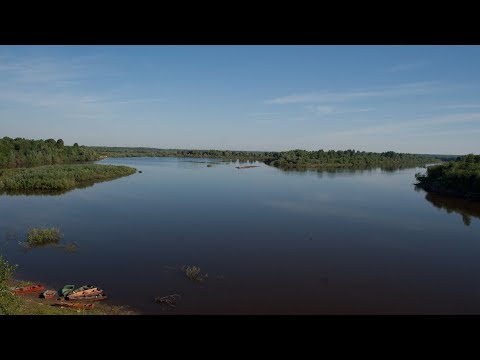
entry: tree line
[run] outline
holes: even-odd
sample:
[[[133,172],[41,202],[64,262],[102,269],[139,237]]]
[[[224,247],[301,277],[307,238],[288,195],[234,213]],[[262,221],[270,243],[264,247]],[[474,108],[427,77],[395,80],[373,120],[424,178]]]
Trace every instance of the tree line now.
[[[480,155],[468,154],[468,155],[459,157],[455,160],[441,165],[431,166],[427,168],[426,174],[422,174],[418,173],[415,175],[419,186],[429,191],[473,198],[480,198]]]
[[[34,140],[19,138],[14,139],[5,137],[0,140],[0,168],[15,168],[57,164],[67,164],[93,161],[98,159],[102,156],[115,157],[172,157],[215,158],[237,161],[260,161],[272,166],[287,169],[298,169],[328,167],[352,167],[359,168],[420,166],[440,160],[430,156],[401,153],[390,151],[379,153],[351,150],[321,150],[315,151],[295,150],[276,152],[248,151],[218,150],[159,149],[145,148],[132,148],[94,147],[80,146],[76,143],[72,146],[65,146],[62,139]]]
[[[98,156],[97,152],[93,149],[85,146],[80,146],[76,143],[72,146],[65,146],[62,139],[35,140],[20,138],[13,139],[8,137],[3,137],[0,141],[0,168],[11,168],[30,167],[55,164],[66,164],[96,160]]]
[[[291,168],[342,167],[371,168],[369,167],[394,167],[419,166],[438,161],[439,160],[431,156],[423,156],[412,154],[398,153],[391,151],[380,153],[350,150],[340,151],[328,150],[330,151],[320,150],[316,151],[296,150],[277,152],[264,152],[220,150],[194,150],[172,149],[126,148],[97,147],[96,149],[100,155],[112,157],[181,157],[204,158],[218,158],[230,160],[249,161],[260,161],[272,166],[286,169]]]

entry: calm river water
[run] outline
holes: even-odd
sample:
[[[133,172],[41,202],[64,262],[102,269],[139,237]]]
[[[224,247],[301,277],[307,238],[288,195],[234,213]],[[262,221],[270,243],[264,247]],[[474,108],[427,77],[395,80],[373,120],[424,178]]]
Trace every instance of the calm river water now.
[[[143,313],[154,314],[449,314],[480,313],[480,204],[431,195],[414,187],[414,174],[422,169],[321,172],[288,172],[261,164],[258,168],[236,169],[237,164],[204,159],[149,158],[102,159],[99,163],[133,166],[142,173],[58,195],[28,196],[0,196],[0,253],[10,262],[18,264],[17,278],[36,280],[57,288],[67,284],[95,284],[106,290],[111,304],[127,304]],[[28,227],[57,226],[64,235],[61,244],[75,244],[76,252],[56,247],[37,248],[26,251],[17,243],[25,239]],[[155,297],[178,293],[181,297],[176,309],[168,310],[154,302]],[[198,266],[208,277],[201,283],[190,281],[180,269],[184,266]]]

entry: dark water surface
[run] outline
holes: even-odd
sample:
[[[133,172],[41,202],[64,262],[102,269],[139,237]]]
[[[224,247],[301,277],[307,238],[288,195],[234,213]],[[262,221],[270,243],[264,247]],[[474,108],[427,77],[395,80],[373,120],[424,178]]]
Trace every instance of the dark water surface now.
[[[425,193],[413,187],[414,174],[422,169],[327,172],[287,172],[260,164],[258,168],[236,169],[234,163],[222,163],[208,167],[204,159],[147,158],[105,159],[99,163],[134,166],[143,173],[54,196],[0,196],[0,253],[8,260],[19,265],[17,278],[37,280],[58,288],[66,284],[95,284],[106,290],[111,304],[128,304],[144,313],[179,314],[355,314],[480,313],[480,204]],[[17,242],[24,240],[28,227],[58,226],[65,235],[62,243],[79,245],[75,253],[52,247],[24,250]],[[167,312],[152,300],[156,297],[177,293],[182,297],[176,309]],[[184,265],[197,265],[209,277],[201,284],[190,281],[180,269]]]

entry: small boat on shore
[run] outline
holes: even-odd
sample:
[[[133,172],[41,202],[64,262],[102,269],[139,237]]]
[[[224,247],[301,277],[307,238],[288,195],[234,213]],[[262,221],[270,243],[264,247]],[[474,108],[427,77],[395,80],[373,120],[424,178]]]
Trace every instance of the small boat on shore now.
[[[107,295],[103,293],[103,290],[102,293],[94,295],[89,295],[77,296],[71,297],[69,294],[66,298],[67,300],[74,301],[100,301],[105,300],[107,299]]]
[[[66,285],[62,288],[61,292],[63,296],[66,296],[75,289],[75,286],[73,285]]]
[[[35,285],[26,286],[22,287],[17,287],[10,289],[16,294],[23,294],[27,293],[38,292],[44,290],[44,289],[43,285],[39,284],[35,284]]]
[[[72,295],[74,293],[76,293],[84,291],[95,288],[97,288],[93,285],[84,285],[80,287],[71,291]]]
[[[86,303],[72,302],[60,301],[53,304],[52,303],[53,306],[68,307],[76,308],[89,309],[93,309],[95,305],[94,303]]]
[[[53,297],[57,296],[58,292],[55,290],[47,290],[42,294],[44,298],[55,298]]]
[[[98,295],[103,293],[103,290],[97,287],[91,287],[85,288],[87,287],[83,287],[73,291],[67,295],[68,299],[74,299],[79,297],[88,296],[93,296]]]

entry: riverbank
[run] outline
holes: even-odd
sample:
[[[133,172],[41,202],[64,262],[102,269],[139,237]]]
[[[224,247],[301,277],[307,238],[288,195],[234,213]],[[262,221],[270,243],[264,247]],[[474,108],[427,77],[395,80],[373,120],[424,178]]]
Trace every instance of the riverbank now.
[[[467,156],[459,158],[455,161],[441,165],[431,166],[427,168],[426,174],[417,173],[415,176],[418,182],[416,185],[426,191],[438,194],[465,198],[468,199],[480,200],[480,155],[469,154]]]
[[[26,293],[28,294],[15,295],[15,304],[10,304],[9,308],[11,309],[9,315],[136,315],[140,314],[127,306],[118,306],[110,305],[104,302],[96,302],[94,309],[90,310],[77,309],[73,308],[65,308],[52,305],[56,302],[56,298],[50,299],[40,298],[40,293]],[[25,286],[29,284],[33,284],[33,282],[28,282],[16,280],[9,281],[9,286]],[[51,287],[44,287],[47,289]]]
[[[133,174],[137,171],[135,168],[124,166],[105,165],[97,164],[76,164],[72,165],[51,165],[28,168],[18,168],[0,169],[0,194],[5,192],[14,194],[36,192],[59,192],[71,190],[78,187],[83,187],[90,186],[96,183],[115,179]]]

